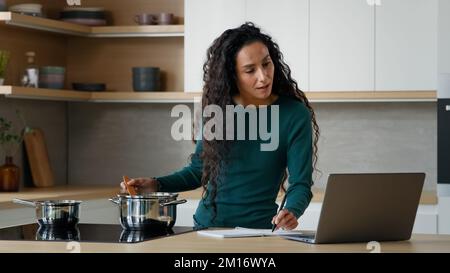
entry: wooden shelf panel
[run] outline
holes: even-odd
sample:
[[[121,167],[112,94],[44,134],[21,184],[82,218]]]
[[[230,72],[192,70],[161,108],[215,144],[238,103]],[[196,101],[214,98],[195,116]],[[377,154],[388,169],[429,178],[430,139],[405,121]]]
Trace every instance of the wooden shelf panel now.
[[[92,27],[50,19],[30,16],[11,12],[0,12],[0,21],[2,21],[9,25],[17,26],[32,29],[34,29],[63,34],[87,37],[177,37],[184,36],[184,25],[160,25],[138,26],[110,26]]]
[[[44,89],[38,88],[32,88],[9,86],[0,86],[0,95],[4,95],[11,98],[36,99],[45,100],[68,101],[102,102],[117,102],[158,103],[194,102],[195,97],[201,97],[201,93],[169,92],[90,92],[67,90]]]
[[[337,92],[327,91],[313,92],[305,92],[308,99],[312,102],[397,102],[415,102],[413,101],[422,102],[432,102],[437,101],[436,90],[423,90],[419,91],[377,91],[373,92],[367,91],[355,91]]]
[[[161,103],[167,103],[188,102],[193,103],[195,97],[201,98],[201,93],[170,92],[92,92],[91,95],[90,101],[95,102],[138,102]]]
[[[184,36],[184,25],[150,25],[146,26],[110,26],[96,27],[92,27],[89,35],[87,36],[94,37],[180,37]]]
[[[68,90],[43,89],[39,88],[15,87],[16,86],[0,86],[0,94],[7,96],[5,97],[31,99],[46,100],[69,101],[85,101],[89,100],[91,96],[91,92],[84,92]]]
[[[21,98],[51,100],[76,101],[97,102],[125,102],[148,103],[161,103],[194,102],[194,98],[201,98],[201,92],[85,92],[69,90],[62,90],[31,88],[8,86],[0,86],[0,94],[14,98]],[[436,101],[436,91],[388,91],[384,92],[307,92],[306,94],[311,102],[407,102],[432,102]]]
[[[6,24],[16,26],[32,29],[36,29],[51,32],[73,35],[84,36],[90,34],[92,27],[55,20],[44,18],[18,14],[13,12],[0,12],[0,21],[4,21]]]

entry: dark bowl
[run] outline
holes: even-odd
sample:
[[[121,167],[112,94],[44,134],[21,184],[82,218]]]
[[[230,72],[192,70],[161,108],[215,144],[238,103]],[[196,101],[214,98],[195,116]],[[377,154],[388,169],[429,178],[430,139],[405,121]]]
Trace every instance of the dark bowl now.
[[[105,13],[102,11],[95,12],[93,11],[62,11],[60,14],[60,18],[63,19],[105,19]]]
[[[83,91],[105,91],[106,89],[106,84],[102,83],[72,83],[72,86],[74,90]]]

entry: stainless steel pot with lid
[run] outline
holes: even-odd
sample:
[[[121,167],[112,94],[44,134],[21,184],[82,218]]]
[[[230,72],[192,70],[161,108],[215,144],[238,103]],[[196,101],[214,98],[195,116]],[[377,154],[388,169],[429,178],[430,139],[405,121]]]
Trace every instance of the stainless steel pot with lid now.
[[[176,193],[154,192],[141,195],[131,195],[122,194],[108,200],[118,205],[119,209],[119,219],[122,227],[127,230],[161,229],[162,228],[166,229],[174,226],[176,219],[176,215],[177,205],[187,202],[185,199],[177,200],[178,194]]]
[[[72,200],[56,200],[34,201],[19,199],[16,198],[12,200],[15,204],[16,203],[28,206],[35,208],[37,221],[40,226],[68,227],[74,227],[79,221],[79,207],[82,201]]]

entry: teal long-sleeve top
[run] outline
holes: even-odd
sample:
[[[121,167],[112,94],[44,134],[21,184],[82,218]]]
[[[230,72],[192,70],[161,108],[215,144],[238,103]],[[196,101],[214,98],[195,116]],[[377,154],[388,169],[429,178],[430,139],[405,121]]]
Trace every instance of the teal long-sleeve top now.
[[[193,217],[196,225],[203,227],[226,227],[271,228],[272,217],[276,215],[278,207],[276,199],[284,172],[287,168],[289,176],[285,208],[294,214],[297,218],[301,216],[311,201],[312,195],[311,189],[312,183],[312,133],[311,114],[303,103],[291,97],[280,95],[275,102],[267,106],[267,112],[268,120],[271,120],[271,108],[278,104],[279,114],[279,141],[277,149],[270,151],[262,151],[261,144],[271,142],[258,137],[254,140],[234,140],[226,157],[228,162],[224,167],[215,200],[217,212],[214,218],[214,211],[210,201],[212,187],[208,184],[205,197],[201,199]],[[201,187],[201,182],[203,163],[200,156],[202,151],[202,141],[197,141],[196,148],[190,163],[182,169],[166,176],[156,177],[159,183],[159,191],[166,192],[178,192],[191,190]],[[275,128],[272,123],[268,125],[270,129]],[[246,122],[246,130],[248,130],[248,123]]]

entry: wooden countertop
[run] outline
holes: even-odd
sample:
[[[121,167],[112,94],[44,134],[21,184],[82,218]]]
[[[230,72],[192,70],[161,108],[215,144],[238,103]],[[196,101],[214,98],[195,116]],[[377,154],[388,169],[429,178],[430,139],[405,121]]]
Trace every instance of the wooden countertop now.
[[[119,186],[54,186],[56,187],[42,188],[26,188],[22,189],[18,192],[0,192],[0,209],[4,209],[22,207],[21,205],[14,204],[10,201],[14,198],[19,198],[32,200],[69,199],[87,200],[98,199],[106,199],[115,196],[119,191]],[[430,205],[437,204],[437,197],[436,192],[423,192],[421,198],[421,204],[425,204]],[[200,199],[202,194],[202,189],[185,192],[181,192],[178,199]],[[323,189],[313,188],[314,197],[313,197],[312,202],[322,202],[324,194]]]
[[[142,252],[165,253],[274,253],[326,252],[368,252],[366,243],[337,244],[312,245],[294,241],[287,240],[280,237],[225,238],[212,238],[199,235],[195,232],[188,233],[149,241],[135,244],[111,243],[82,243],[78,245],[81,252],[91,253],[98,252]],[[450,252],[450,235],[429,235],[415,234],[409,241],[391,242],[380,242],[380,252]],[[69,246],[67,242],[43,242],[21,241],[0,241],[0,252],[48,252],[53,253],[66,252],[70,252],[73,243]]]
[[[275,237],[235,238],[220,239],[201,236],[194,232],[135,244],[80,243],[82,252],[158,252],[162,253],[179,252],[187,253],[191,252],[224,253],[231,253],[240,252],[244,253],[287,252],[370,252],[366,248],[366,244],[344,244],[322,245],[311,245]],[[83,200],[109,198],[118,193],[118,187],[112,186],[59,186],[50,188],[28,188],[15,193],[0,193],[0,209],[14,208],[23,206],[11,203],[11,198],[38,199],[79,199]],[[410,241],[381,243],[381,252],[450,252],[450,235],[423,235],[415,234]],[[20,241],[0,241],[0,252],[70,252],[66,242],[42,242]],[[437,200],[436,194],[423,192],[421,204],[436,204]],[[201,195],[201,189],[180,193],[180,198],[193,199],[199,199]],[[313,202],[321,202],[323,198],[323,192],[319,190],[314,190]]]

